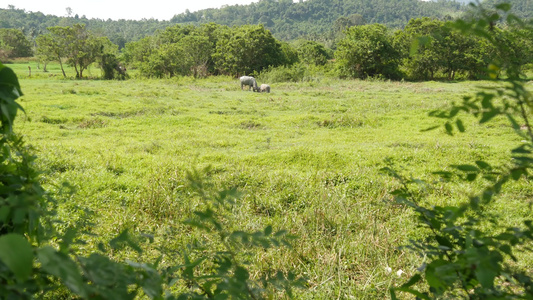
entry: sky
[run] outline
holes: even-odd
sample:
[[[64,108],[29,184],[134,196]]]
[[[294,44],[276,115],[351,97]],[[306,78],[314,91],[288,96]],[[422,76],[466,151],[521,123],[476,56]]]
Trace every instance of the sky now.
[[[81,17],[84,15],[88,18],[97,18],[106,20],[109,18],[114,20],[123,19],[140,20],[144,18],[148,19],[152,18],[160,20],[170,20],[174,15],[182,13],[187,9],[192,12],[203,9],[212,8],[219,8],[225,5],[248,5],[259,0],[151,0],[147,1],[135,0],[0,0],[0,8],[7,8],[11,5],[18,9],[23,9],[29,12],[39,12],[59,16],[67,16],[67,8],[71,8],[73,16],[77,14]]]

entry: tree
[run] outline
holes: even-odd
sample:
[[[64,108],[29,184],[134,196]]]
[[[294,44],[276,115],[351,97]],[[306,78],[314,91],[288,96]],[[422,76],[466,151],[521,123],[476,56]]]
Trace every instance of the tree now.
[[[8,59],[13,51],[13,47],[0,40],[0,60],[4,61]]]
[[[83,78],[83,71],[86,70],[89,65],[96,61],[98,57],[102,54],[102,48],[107,42],[111,43],[108,38],[101,38],[94,35],[86,30],[85,25],[80,24],[76,24],[71,27],[67,27],[68,34],[67,37],[69,40],[66,45],[67,47],[67,62],[72,66],[73,66],[76,72],[76,78],[80,79]]]
[[[305,40],[306,41],[301,41],[297,47],[298,54],[299,60],[307,64],[320,65],[325,65],[330,57],[328,52],[326,48],[321,44],[317,42],[313,41]]]
[[[366,22],[363,16],[359,14],[353,14],[347,17],[343,16],[338,18],[333,24],[333,28],[332,29],[334,38],[342,35],[343,31],[350,27],[355,26],[365,25],[367,23]]]
[[[67,50],[64,45],[65,43],[66,35],[63,34],[64,30],[60,28],[53,28],[50,33],[38,36],[36,39],[37,48],[36,51],[38,58],[43,62],[44,66],[44,70],[46,73],[46,64],[50,61],[56,60],[60,65],[61,70],[64,77],[66,78],[66,74],[63,67],[63,60],[67,55]]]
[[[221,73],[239,76],[239,75],[250,74],[260,71],[270,66],[278,66],[284,64],[284,57],[280,43],[272,36],[271,32],[267,30],[261,25],[246,25],[234,28],[225,36],[219,38],[216,47],[216,51],[213,55],[216,67]]]
[[[122,52],[122,57],[125,63],[129,66],[136,68],[141,68],[142,66],[157,48],[157,44],[155,38],[152,36],[148,36],[138,41],[134,42],[127,43],[124,48]]]
[[[187,65],[192,69],[194,78],[196,78],[201,75],[204,76],[207,74],[207,64],[211,57],[211,54],[213,49],[208,37],[204,36],[196,35],[188,35],[181,39],[179,43],[183,51],[185,63]]]
[[[380,76],[391,79],[400,78],[399,69],[400,53],[392,46],[392,38],[385,26],[380,24],[375,24],[371,25],[367,25],[351,27],[345,31],[346,36],[339,42],[337,50],[335,54],[340,75],[344,77],[361,78]]]
[[[29,57],[33,55],[32,47],[32,43],[27,39],[22,30],[16,29],[10,29],[0,28],[0,52],[4,52],[0,55],[6,58],[25,57]]]
[[[486,67],[494,50],[491,46],[478,37],[474,36],[467,36],[460,34],[451,27],[452,22],[445,22],[428,18],[411,19],[404,30],[398,31],[395,37],[395,46],[399,48],[404,53],[403,60],[403,66],[409,78],[416,80],[432,80],[440,76],[451,80],[455,78],[456,74],[461,73],[468,74],[469,78],[476,74],[481,75]]]
[[[185,52],[179,43],[171,43],[167,44],[163,44],[149,55],[140,66],[141,74],[148,77],[155,77],[159,78],[168,77],[172,77],[178,75],[188,75],[190,71],[190,66],[184,58],[185,56]]]
[[[396,36],[396,45],[404,54],[403,64],[407,70],[407,74],[410,78],[415,79],[431,80],[435,78],[436,74],[440,68],[440,61],[442,58],[445,45],[442,33],[443,22],[428,18],[411,19],[405,29]],[[411,51],[411,46],[414,42],[417,46],[415,52]]]
[[[298,62],[299,60],[298,53],[297,49],[290,44],[282,41],[281,44],[281,48],[283,55],[284,59],[283,60],[283,65],[292,65]]]
[[[110,80],[113,79],[119,79],[123,80],[126,79],[126,68],[121,64],[119,60],[115,54],[105,53],[100,56],[100,60],[99,64],[102,70],[104,79]]]
[[[106,37],[99,37],[86,30],[85,25],[81,24],[74,24],[76,25],[63,27],[58,26],[48,28],[50,33],[37,40],[39,55],[44,58],[49,58],[53,57],[59,61],[64,76],[66,77],[62,64],[63,59],[75,69],[76,73],[76,78],[83,78],[83,71],[105,53],[115,52],[119,49]]]

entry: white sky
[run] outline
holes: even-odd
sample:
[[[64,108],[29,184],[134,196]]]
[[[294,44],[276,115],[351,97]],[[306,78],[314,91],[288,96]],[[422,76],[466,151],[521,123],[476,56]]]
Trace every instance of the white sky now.
[[[144,18],[148,19],[152,18],[160,20],[169,20],[176,14],[184,13],[187,8],[192,12],[203,9],[210,8],[219,8],[225,5],[236,5],[234,4],[246,5],[259,0],[150,0],[146,1],[136,0],[0,0],[0,8],[7,8],[11,5],[18,9],[23,9],[29,12],[41,12],[45,14],[60,16],[67,16],[67,7],[72,8],[72,17],[77,13],[80,17],[84,15],[88,18],[97,18],[106,20],[110,18],[114,20],[123,19],[128,19],[139,20]]]

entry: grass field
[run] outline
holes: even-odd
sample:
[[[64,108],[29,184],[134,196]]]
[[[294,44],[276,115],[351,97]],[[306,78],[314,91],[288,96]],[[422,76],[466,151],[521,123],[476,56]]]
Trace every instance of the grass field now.
[[[482,126],[472,119],[466,119],[467,133],[450,136],[442,129],[422,131],[443,121],[427,116],[430,111],[441,108],[476,92],[479,87],[494,84],[487,82],[426,82],[422,83],[346,80],[323,78],[315,82],[271,84],[272,94],[242,92],[236,79],[225,77],[204,79],[178,78],[161,80],[133,79],[125,81],[64,80],[59,76],[38,74],[35,67],[30,78],[25,64],[9,65],[18,73],[24,94],[20,102],[26,112],[17,118],[16,129],[36,151],[45,186],[59,198],[59,215],[66,220],[74,220],[85,214],[79,207],[87,208],[94,212],[92,230],[109,239],[127,227],[136,232],[155,234],[155,242],[148,249],[160,247],[177,250],[199,237],[180,222],[190,217],[198,202],[185,187],[187,170],[213,166],[207,175],[218,188],[237,186],[244,194],[234,212],[234,221],[240,229],[259,230],[270,224],[277,229],[285,228],[298,237],[293,248],[266,251],[253,257],[253,268],[258,274],[267,265],[285,270],[292,269],[308,278],[309,288],[298,292],[300,299],[379,299],[388,297],[388,287],[405,281],[421,263],[421,258],[398,248],[422,233],[416,228],[412,211],[392,202],[389,193],[398,183],[379,172],[388,159],[407,174],[435,183],[435,188],[428,191],[427,200],[440,205],[462,201],[481,186],[439,182],[432,172],[439,170],[450,170],[449,165],[482,160],[496,164],[510,157],[509,150],[521,142],[503,119]],[[533,188],[527,181],[508,185],[493,208],[507,224],[519,224],[525,218],[531,218],[530,204]],[[68,182],[76,193],[69,194],[63,182]],[[524,266],[532,263],[532,257],[525,257]],[[169,265],[174,259],[170,256],[164,259]],[[397,270],[406,272],[398,277]]]

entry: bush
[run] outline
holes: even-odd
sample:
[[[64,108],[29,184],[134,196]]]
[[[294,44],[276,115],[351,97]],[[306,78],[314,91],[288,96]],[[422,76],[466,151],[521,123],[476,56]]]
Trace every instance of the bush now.
[[[383,76],[388,79],[398,79],[402,77],[399,71],[400,53],[393,45],[392,37],[385,25],[377,24],[367,25],[351,27],[345,31],[345,36],[339,43],[335,55],[340,76],[344,77],[365,79],[369,77]]]
[[[309,65],[302,63],[299,63],[289,66],[271,67],[261,73],[258,77],[259,81],[264,82],[274,83],[279,82],[301,82],[316,81],[325,76],[335,76],[335,74],[331,64],[329,64],[322,66]]]
[[[495,80],[500,73],[506,73],[506,79],[499,81],[499,87],[481,91],[474,97],[464,97],[462,104],[454,104],[448,110],[434,111],[431,115],[444,119],[446,132],[453,135],[454,130],[465,132],[465,126],[459,113],[471,114],[481,123],[486,123],[499,116],[509,120],[509,126],[515,130],[521,142],[519,146],[511,150],[512,159],[498,166],[479,160],[472,163],[451,166],[453,171],[437,171],[444,182],[455,180],[468,184],[477,181],[482,181],[484,187],[477,193],[467,197],[463,204],[452,206],[429,206],[424,202],[425,190],[431,187],[430,183],[403,175],[390,165],[383,170],[400,181],[401,187],[392,192],[397,203],[413,208],[418,217],[418,224],[426,234],[423,238],[412,242],[408,247],[424,257],[424,263],[408,282],[391,290],[391,299],[397,299],[397,292],[407,292],[421,299],[533,299],[533,278],[530,270],[517,267],[519,252],[529,252],[533,237],[533,219],[525,220],[522,226],[506,227],[494,210],[494,203],[506,184],[512,181],[528,180],[533,167],[533,133],[530,122],[533,105],[533,94],[527,90],[519,71],[520,66],[494,60],[488,75]],[[483,15],[482,19],[468,22],[458,21],[454,25],[465,34],[475,34],[486,39],[499,51],[509,46],[497,38],[490,24],[497,20],[497,14]],[[504,14],[511,7],[507,4],[497,6]]]

